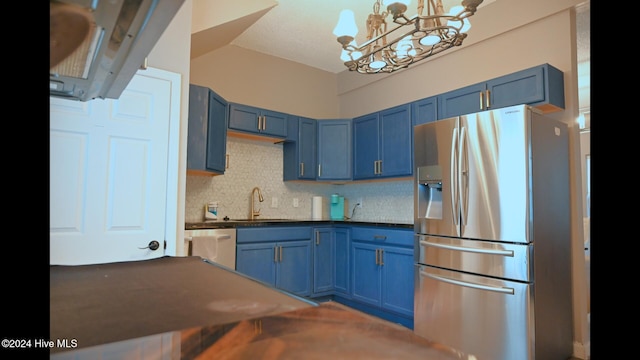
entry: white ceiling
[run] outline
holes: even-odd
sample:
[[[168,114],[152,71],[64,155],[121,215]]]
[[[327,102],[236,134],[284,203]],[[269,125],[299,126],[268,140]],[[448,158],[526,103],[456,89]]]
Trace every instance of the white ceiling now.
[[[346,7],[354,11],[359,32],[356,37],[356,42],[360,44],[366,41],[366,17],[373,12],[373,0],[277,0],[277,5],[252,14],[223,29],[212,30],[210,37],[206,31],[192,36],[192,59],[227,43],[240,47],[282,58],[333,73],[337,73],[347,70],[340,58],[341,47],[333,33],[340,11]],[[578,57],[579,62],[589,61],[590,6],[588,2],[577,9]],[[443,0],[444,8],[446,12],[451,6],[460,4],[461,0]],[[412,15],[417,12],[415,8],[417,1],[412,1],[407,14]],[[484,0],[480,6],[478,12],[485,6],[497,0]],[[392,28],[393,22],[388,18],[388,29]],[[473,25],[473,16],[469,20]],[[218,39],[212,41],[212,37]]]

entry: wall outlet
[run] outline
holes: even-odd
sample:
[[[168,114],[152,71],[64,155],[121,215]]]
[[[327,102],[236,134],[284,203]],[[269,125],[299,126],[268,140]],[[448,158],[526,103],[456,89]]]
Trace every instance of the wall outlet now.
[[[360,196],[357,200],[357,208],[362,208],[363,204],[363,200]]]
[[[299,207],[299,199],[297,198],[293,198],[293,207],[295,208]]]
[[[277,208],[278,206],[278,198],[276,197],[272,197],[271,206],[273,208]]]

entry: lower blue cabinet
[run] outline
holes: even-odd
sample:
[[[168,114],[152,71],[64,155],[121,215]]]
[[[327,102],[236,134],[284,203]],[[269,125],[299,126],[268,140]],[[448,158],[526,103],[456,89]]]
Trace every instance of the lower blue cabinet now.
[[[329,226],[331,227],[319,227],[314,229],[314,237],[313,241],[314,245],[313,278],[313,296],[317,297],[329,295],[338,294],[344,297],[350,297],[349,274],[349,228]]]
[[[413,318],[414,278],[413,235],[412,231],[369,228],[354,228],[351,232],[351,258],[352,300],[366,304],[407,317]]]
[[[310,296],[312,292],[312,253],[311,228],[307,227],[302,228],[298,227],[294,228],[280,227],[274,228],[255,227],[251,228],[238,228],[237,237],[236,271],[266,283],[279,289],[287,291],[300,296]]]

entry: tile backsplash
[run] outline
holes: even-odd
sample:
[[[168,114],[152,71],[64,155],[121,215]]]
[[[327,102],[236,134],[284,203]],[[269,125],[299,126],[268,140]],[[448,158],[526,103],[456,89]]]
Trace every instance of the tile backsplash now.
[[[228,137],[227,143],[228,165],[224,175],[212,176],[187,175],[186,189],[185,222],[199,222],[204,220],[205,205],[213,200],[218,202],[218,220],[227,216],[232,219],[248,218],[250,214],[252,189],[256,186],[260,188],[265,202],[258,202],[257,195],[255,199],[256,209],[260,209],[260,218],[281,218],[307,220],[311,218],[312,196],[323,196],[323,219],[329,219],[329,196],[334,193],[344,196],[346,205],[345,215],[354,220],[413,224],[413,188],[411,180],[376,182],[355,182],[343,184],[316,183],[312,181],[304,182],[284,182],[282,177],[283,171],[283,152],[281,144],[232,137]],[[353,211],[358,198],[362,198],[363,206]],[[294,199],[297,199],[298,206],[294,207]]]

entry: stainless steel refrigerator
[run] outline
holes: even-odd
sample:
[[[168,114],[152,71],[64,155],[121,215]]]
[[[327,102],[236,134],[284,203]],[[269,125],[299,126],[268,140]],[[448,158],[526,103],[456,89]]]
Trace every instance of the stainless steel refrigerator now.
[[[414,155],[415,273],[414,330],[416,334],[474,355],[480,360],[567,359],[572,355],[573,342],[572,323],[570,232],[569,151],[568,125],[541,115],[526,104],[440,120],[414,127]]]

